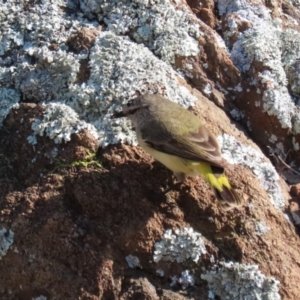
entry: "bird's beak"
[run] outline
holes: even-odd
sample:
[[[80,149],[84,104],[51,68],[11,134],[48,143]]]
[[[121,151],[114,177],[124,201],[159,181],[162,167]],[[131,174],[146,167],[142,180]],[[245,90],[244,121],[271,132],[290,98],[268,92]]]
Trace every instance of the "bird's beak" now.
[[[112,114],[111,118],[113,119],[125,117],[126,116],[123,111],[118,111],[120,112],[114,112],[116,113]]]

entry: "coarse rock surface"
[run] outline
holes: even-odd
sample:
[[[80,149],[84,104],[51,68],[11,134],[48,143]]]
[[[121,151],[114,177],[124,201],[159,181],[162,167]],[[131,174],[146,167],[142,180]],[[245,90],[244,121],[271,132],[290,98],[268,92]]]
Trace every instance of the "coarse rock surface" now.
[[[297,1],[250,1],[133,1],[108,4],[104,1],[53,1],[28,1],[17,8],[14,0],[0,1],[4,12],[0,14],[0,60],[0,119],[4,121],[0,131],[0,300],[60,299],[142,299],[185,300],[225,299],[225,294],[216,294],[201,275],[225,262],[256,265],[261,273],[275,282],[279,292],[265,292],[264,297],[251,299],[276,299],[296,300],[300,298],[300,189],[299,160],[300,128],[298,80],[300,70],[298,60],[300,15]],[[112,135],[124,131],[124,135],[132,132],[128,123],[112,124],[107,119],[109,104],[100,104],[107,98],[113,109],[132,96],[146,92],[157,92],[176,99],[195,113],[216,136],[227,134],[252,151],[261,155],[261,165],[273,163],[280,176],[272,181],[267,180],[273,173],[262,174],[248,164],[234,164],[225,172],[244,201],[241,207],[228,210],[221,206],[208,184],[202,178],[188,178],[183,185],[177,185],[172,173],[133,143],[135,138]],[[205,249],[197,260],[190,258],[181,262],[155,259],[155,251],[167,230],[190,228],[201,234]],[[68,142],[67,126],[59,119],[52,119],[53,133],[41,127],[43,119],[54,105],[69,105],[76,113],[72,120],[74,126]],[[131,51],[141,53],[126,65],[122,60]],[[181,279],[186,269],[193,278],[185,284]],[[189,45],[188,49],[178,47],[177,35]],[[157,3],[170,6],[164,15]],[[189,36],[179,30],[187,23]],[[249,293],[256,278],[249,278]],[[277,192],[283,203],[274,203]],[[168,44],[170,36],[174,38],[176,46]],[[115,60],[109,55],[116,52],[121,53]],[[232,284],[232,291],[240,284],[238,280]],[[276,45],[268,53],[265,46]],[[113,66],[99,71],[102,65]],[[28,18],[28,23],[21,21],[24,16]],[[145,77],[134,77],[140,72]],[[240,299],[238,294],[229,299]],[[127,14],[121,19],[120,11]]]

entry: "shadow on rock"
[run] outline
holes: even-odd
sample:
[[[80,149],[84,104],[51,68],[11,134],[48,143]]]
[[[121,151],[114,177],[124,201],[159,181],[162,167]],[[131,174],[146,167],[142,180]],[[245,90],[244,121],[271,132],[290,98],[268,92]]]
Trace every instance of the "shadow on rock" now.
[[[166,197],[161,187],[161,182],[151,174],[148,165],[135,162],[130,162],[123,165],[119,165],[113,168],[109,171],[99,172],[94,172],[89,170],[79,172],[77,178],[66,181],[66,192],[67,200],[64,204],[69,208],[73,219],[80,219],[85,218],[97,229],[99,234],[111,238],[114,244],[119,243],[129,245],[132,241],[137,242],[137,234],[142,234],[143,230],[147,224],[159,211],[160,203],[164,202]]]

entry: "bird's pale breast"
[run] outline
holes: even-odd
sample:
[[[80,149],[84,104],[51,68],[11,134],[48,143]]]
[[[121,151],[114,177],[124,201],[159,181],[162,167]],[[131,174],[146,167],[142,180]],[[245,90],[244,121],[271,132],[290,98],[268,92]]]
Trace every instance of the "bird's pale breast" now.
[[[137,134],[137,138],[140,146],[155,159],[160,162],[164,165],[169,169],[175,173],[184,173],[188,175],[198,175],[197,168],[196,170],[196,165],[201,164],[199,163],[195,163],[189,160],[184,159],[177,156],[172,155],[158,151],[148,146],[145,142],[141,137],[140,134]]]

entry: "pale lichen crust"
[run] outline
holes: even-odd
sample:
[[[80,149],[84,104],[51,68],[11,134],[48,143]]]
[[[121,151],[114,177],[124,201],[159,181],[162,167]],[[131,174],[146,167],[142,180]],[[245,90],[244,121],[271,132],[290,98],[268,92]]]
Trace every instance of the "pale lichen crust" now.
[[[140,261],[138,257],[137,256],[129,255],[125,257],[125,259],[129,267],[132,268],[140,267]]]
[[[296,135],[300,133],[300,109],[298,105],[300,100],[299,87],[300,78],[299,75],[300,41],[300,32],[290,29],[284,29],[281,20],[272,17],[271,10],[267,9],[262,3],[251,4],[250,2],[237,0],[232,1],[224,0],[218,0],[217,3],[220,15],[226,16],[226,21],[228,26],[224,33],[225,40],[228,41],[234,34],[237,38],[230,48],[230,55],[233,62],[241,72],[247,73],[253,64],[261,65],[258,78],[252,78],[250,74],[249,82],[256,87],[259,94],[262,86],[263,92],[262,98],[263,102],[262,109],[270,115],[275,116],[283,128],[290,128],[292,133]],[[237,20],[247,23],[249,28],[242,32],[238,32],[238,27]]]
[[[189,273],[191,272],[188,270],[184,270],[183,272],[182,270],[180,277],[176,276],[174,276],[170,279],[172,280],[170,284],[171,288],[172,287],[179,284],[183,290],[187,289],[189,287],[194,286],[195,282],[194,275]]]
[[[18,108],[20,99],[20,95],[16,90],[8,88],[0,88],[0,126],[12,108]]]
[[[100,146],[104,146],[111,143],[124,142],[136,144],[135,134],[126,120],[111,120],[110,115],[122,104],[138,93],[160,93],[186,107],[193,105],[196,98],[191,95],[186,88],[179,86],[177,80],[178,75],[170,66],[174,61],[175,55],[190,56],[199,54],[198,39],[201,33],[196,17],[184,6],[177,7],[173,1],[166,0],[148,1],[87,1],[83,0],[79,1],[80,11],[76,0],[44,0],[28,6],[15,0],[0,1],[1,8],[0,17],[0,88],[0,119],[1,123],[12,107],[20,101],[50,104],[54,103],[66,105],[60,108],[66,110],[65,115],[70,111],[67,106],[74,110],[82,122],[86,122],[92,130],[96,129]],[[80,28],[91,28],[99,34],[92,49],[85,49],[79,52],[73,51],[68,43],[70,37],[78,32]],[[62,137],[57,132],[58,122],[46,132],[47,136],[54,137],[57,143],[69,140],[69,136],[74,132],[74,122],[67,126],[65,117],[61,122],[65,128],[60,130]],[[90,76],[85,82],[79,82],[78,77],[82,62],[89,60]],[[31,143],[35,143],[34,135],[40,130],[36,125],[42,128],[48,124],[45,118],[33,123],[34,133],[28,139]],[[105,33],[98,29],[99,21],[106,23]],[[133,41],[123,35],[129,35]]]
[[[71,134],[80,132],[81,130],[85,129],[89,130],[96,139],[98,138],[98,134],[96,130],[93,125],[89,124],[84,121],[80,120],[78,114],[72,109],[68,106],[63,104],[55,103],[50,103],[47,107],[43,113],[43,119],[36,119],[32,122],[31,127],[34,133],[27,139],[29,143],[33,145],[37,144],[36,136],[43,136],[44,134],[54,141],[57,144],[64,142],[67,142],[71,140]]]
[[[218,136],[218,140],[221,147],[222,155],[229,163],[234,164],[238,164],[243,165],[251,169],[252,171],[258,179],[263,188],[265,189],[272,203],[276,208],[281,209],[285,204],[285,200],[278,182],[279,176],[274,167],[271,163],[265,161],[264,157],[262,153],[249,146],[244,145],[233,137],[227,134],[223,134],[222,136]]]
[[[201,234],[193,230],[193,228],[188,228],[186,227],[182,229],[175,229],[173,234],[171,229],[166,230],[163,236],[161,241],[155,243],[154,247],[155,247],[153,259],[155,263],[161,260],[168,261],[175,261],[179,263],[183,262],[188,259],[192,259],[195,263],[198,261],[201,255],[206,253],[205,245]]]
[[[7,252],[13,243],[14,239],[14,233],[12,230],[8,230],[4,228],[0,229],[0,261],[5,254],[6,256]]]
[[[259,270],[257,265],[250,265],[231,262],[220,262],[220,267],[216,265],[212,269],[201,275],[201,278],[207,281],[209,289],[209,299],[215,299],[215,296],[219,296],[222,299],[238,300],[242,299],[249,300],[280,300],[281,298],[279,291],[279,281],[272,277],[267,277],[263,274]]]
[[[176,74],[171,67],[157,58],[145,46],[134,43],[127,38],[117,36],[113,33],[109,32],[105,32],[100,34],[93,47],[90,54],[90,78],[87,83],[79,85],[73,85],[70,87],[73,97],[66,103],[78,113],[80,117],[97,128],[99,134],[101,146],[104,146],[110,143],[124,142],[136,144],[135,135],[126,119],[111,119],[111,114],[129,99],[136,96],[136,92],[142,93],[158,93],[162,94],[183,106],[188,107],[194,105],[196,98],[190,94],[187,89],[178,85]]]
[[[188,10],[186,6],[181,6],[178,8],[169,0],[135,0],[131,1],[125,0],[114,0],[110,1],[92,0],[81,0],[81,9],[88,15],[96,13],[99,21],[103,21],[107,26],[107,30],[119,35],[129,34],[137,43],[142,43],[165,62],[174,63],[175,55],[183,56],[194,56],[199,53],[198,42],[198,38],[200,34],[197,18]]]
[[[264,220],[260,220],[262,221],[258,221],[254,222],[255,232],[256,235],[261,236],[268,232],[269,230],[270,232],[270,228],[269,228]]]
[[[99,35],[90,53],[90,77],[87,82],[79,84],[74,81],[79,62],[75,60],[75,56],[61,53],[55,54],[58,67],[63,69],[63,63],[69,59],[68,66],[73,65],[74,72],[68,82],[64,81],[62,73],[59,79],[66,88],[63,94],[61,89],[51,91],[55,99],[46,99],[45,103],[50,105],[44,115],[44,119],[34,121],[32,125],[34,135],[43,133],[45,128],[47,136],[54,138],[56,143],[69,140],[71,134],[78,131],[79,127],[89,129],[99,141],[102,147],[111,143],[124,142],[136,144],[136,137],[130,125],[126,119],[111,119],[111,114],[130,98],[135,96],[136,91],[143,93],[161,93],[185,107],[193,106],[196,99],[187,89],[178,85],[176,74],[171,67],[154,56],[145,46],[134,43],[126,38],[117,36],[113,33],[105,32]],[[32,73],[40,79],[42,74],[34,72],[26,75],[26,80],[20,85],[27,88],[27,83],[32,81]],[[43,88],[38,91],[32,90],[26,94],[42,98]],[[50,76],[46,81],[50,86],[51,69],[47,69],[45,76]],[[51,113],[55,118],[62,117],[62,120],[53,120],[49,123]],[[67,67],[65,68],[66,74],[72,71]],[[29,142],[36,143],[30,135]],[[58,129],[60,123],[64,128]],[[52,69],[56,69],[54,61]],[[60,113],[53,111],[58,109]]]

